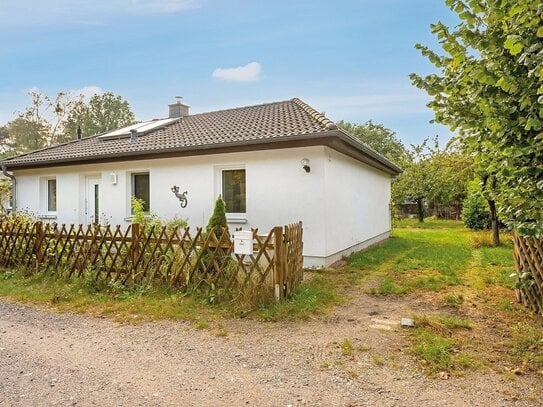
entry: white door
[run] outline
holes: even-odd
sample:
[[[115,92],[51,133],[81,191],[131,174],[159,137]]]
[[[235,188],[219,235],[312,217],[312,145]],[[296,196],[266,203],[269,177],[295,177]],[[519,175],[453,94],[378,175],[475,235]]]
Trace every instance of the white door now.
[[[100,184],[101,178],[97,176],[87,176],[86,179],[86,204],[85,219],[87,223],[91,224],[96,223],[100,223]]]

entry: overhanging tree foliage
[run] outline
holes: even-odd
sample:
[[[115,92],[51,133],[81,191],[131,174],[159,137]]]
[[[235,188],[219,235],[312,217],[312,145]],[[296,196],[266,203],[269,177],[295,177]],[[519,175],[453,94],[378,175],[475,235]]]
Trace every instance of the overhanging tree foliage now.
[[[347,122],[342,120],[336,123],[341,128],[345,130],[390,160],[398,165],[402,166],[405,160],[408,159],[408,153],[401,140],[397,137],[395,132],[378,123],[374,123],[370,120],[363,124],[358,124]]]
[[[132,124],[135,119],[128,103],[120,97],[109,92],[99,95],[93,95],[87,104],[82,95],[76,95],[69,92],[60,92],[53,98],[38,91],[30,91],[29,95],[32,101],[30,105],[13,120],[0,128],[0,155],[5,157],[73,140],[77,137],[77,130],[80,125],[84,136],[92,135]]]
[[[435,111],[435,121],[445,124],[458,131],[463,145],[470,153],[474,153],[479,169],[496,179],[495,194],[500,211],[510,225],[518,227],[521,233],[543,235],[543,3],[539,0],[446,0],[446,4],[459,15],[460,24],[452,29],[439,22],[431,27],[437,36],[444,51],[441,55],[418,43],[417,48],[438,68],[439,73],[421,77],[412,73],[411,78],[415,85],[427,91],[433,99],[428,105]]]
[[[135,117],[128,102],[121,97],[110,92],[92,96],[88,104],[81,104],[72,110],[65,123],[65,133],[75,135],[79,126],[81,127],[83,136],[89,136],[105,132],[130,125],[135,122]]]

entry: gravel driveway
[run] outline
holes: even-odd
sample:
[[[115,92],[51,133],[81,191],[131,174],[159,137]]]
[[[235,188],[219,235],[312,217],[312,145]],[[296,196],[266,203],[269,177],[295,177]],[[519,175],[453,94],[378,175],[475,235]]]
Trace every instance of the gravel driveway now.
[[[107,406],[222,406],[299,406],[516,406],[541,405],[541,384],[536,377],[508,380],[492,372],[463,378],[429,379],[410,367],[416,365],[401,347],[402,339],[395,322],[411,311],[399,303],[363,296],[325,320],[294,323],[262,323],[249,320],[226,321],[220,337],[215,329],[199,330],[184,322],[164,322],[139,325],[121,325],[106,319],[70,314],[58,314],[0,301],[0,406],[94,405]],[[347,337],[354,347],[353,352],[347,352],[340,346]]]

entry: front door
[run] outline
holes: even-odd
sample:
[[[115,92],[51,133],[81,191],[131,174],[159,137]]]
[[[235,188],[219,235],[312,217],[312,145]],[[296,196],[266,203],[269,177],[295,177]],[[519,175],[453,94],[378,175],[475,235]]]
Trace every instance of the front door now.
[[[91,224],[95,224],[100,223],[100,177],[96,176],[87,176],[86,179],[86,208],[85,219],[87,223]]]

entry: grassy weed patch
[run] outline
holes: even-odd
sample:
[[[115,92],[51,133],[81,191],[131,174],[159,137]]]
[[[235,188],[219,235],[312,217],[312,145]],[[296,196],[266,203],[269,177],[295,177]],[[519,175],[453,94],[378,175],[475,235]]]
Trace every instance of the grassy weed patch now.
[[[262,306],[257,310],[258,316],[265,321],[292,320],[307,319],[314,315],[323,314],[332,306],[341,304],[344,300],[331,281],[332,276],[327,276],[323,274],[317,274],[309,280],[301,284],[295,291],[292,297],[281,302]]]
[[[463,344],[469,341],[462,335],[462,331],[471,330],[472,326],[470,321],[460,318],[448,315],[432,316],[416,316],[415,323],[416,328],[410,336],[412,344],[412,350],[415,355],[419,357],[426,371],[432,374],[442,371],[446,371],[458,375],[470,370],[476,370],[482,366],[483,362],[476,356],[461,350]]]

